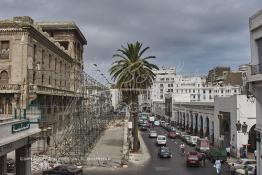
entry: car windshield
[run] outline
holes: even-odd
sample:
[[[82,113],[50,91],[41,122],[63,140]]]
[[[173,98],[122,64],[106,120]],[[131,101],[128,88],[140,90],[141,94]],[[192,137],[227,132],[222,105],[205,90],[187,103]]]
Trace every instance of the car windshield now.
[[[169,152],[169,149],[167,148],[161,148],[161,150],[159,151],[164,152]]]
[[[158,137],[158,140],[166,140],[166,138],[164,137]]]

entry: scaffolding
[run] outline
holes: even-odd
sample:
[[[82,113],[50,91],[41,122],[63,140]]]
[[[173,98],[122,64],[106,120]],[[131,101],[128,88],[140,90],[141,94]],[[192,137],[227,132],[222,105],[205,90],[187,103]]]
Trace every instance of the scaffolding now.
[[[47,141],[47,138],[51,140],[49,144],[47,152],[45,154],[57,160],[65,160],[70,163],[79,163],[83,164],[86,162],[86,158],[87,154],[91,151],[98,139],[102,132],[105,130],[106,126],[112,118],[113,112],[112,114],[111,97],[109,88],[98,82],[93,78],[85,73],[82,73],[80,80],[80,92],[68,102],[64,107],[64,113],[70,118],[65,122],[67,122],[60,131],[54,132],[50,134],[44,134],[43,138]],[[59,124],[59,121],[51,121],[57,124]],[[41,108],[45,108],[45,106],[41,106]]]

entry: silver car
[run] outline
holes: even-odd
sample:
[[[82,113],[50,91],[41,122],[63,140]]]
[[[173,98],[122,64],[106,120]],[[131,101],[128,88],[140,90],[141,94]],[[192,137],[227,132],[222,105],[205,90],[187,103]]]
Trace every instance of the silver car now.
[[[150,130],[149,135],[150,138],[156,138],[157,136],[157,132],[153,130]]]

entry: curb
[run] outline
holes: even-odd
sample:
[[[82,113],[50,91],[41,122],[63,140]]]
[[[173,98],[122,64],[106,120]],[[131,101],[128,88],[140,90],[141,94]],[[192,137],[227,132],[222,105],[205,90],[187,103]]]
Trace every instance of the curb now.
[[[141,153],[130,153],[129,157],[129,161],[135,164],[142,164],[147,162],[151,157],[151,156],[145,143],[144,140],[141,135],[140,130],[138,136],[138,137],[140,141],[140,145]]]

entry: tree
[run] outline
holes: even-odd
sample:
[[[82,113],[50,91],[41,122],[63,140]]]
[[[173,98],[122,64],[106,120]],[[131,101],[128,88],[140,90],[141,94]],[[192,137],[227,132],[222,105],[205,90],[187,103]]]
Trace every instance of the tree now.
[[[113,55],[113,57],[118,59],[114,62],[113,62],[112,66],[109,71],[112,78],[116,83],[116,87],[122,91],[123,98],[126,103],[130,105],[130,111],[133,121],[133,136],[134,138],[133,151],[136,152],[139,150],[138,127],[138,95],[145,92],[153,83],[155,76],[153,70],[158,70],[159,68],[154,64],[148,62],[149,59],[156,58],[155,56],[151,56],[143,57],[143,54],[150,48],[148,47],[142,48],[142,43],[138,42],[133,43],[127,43],[127,47],[121,46],[121,49],[116,50],[118,53]]]

